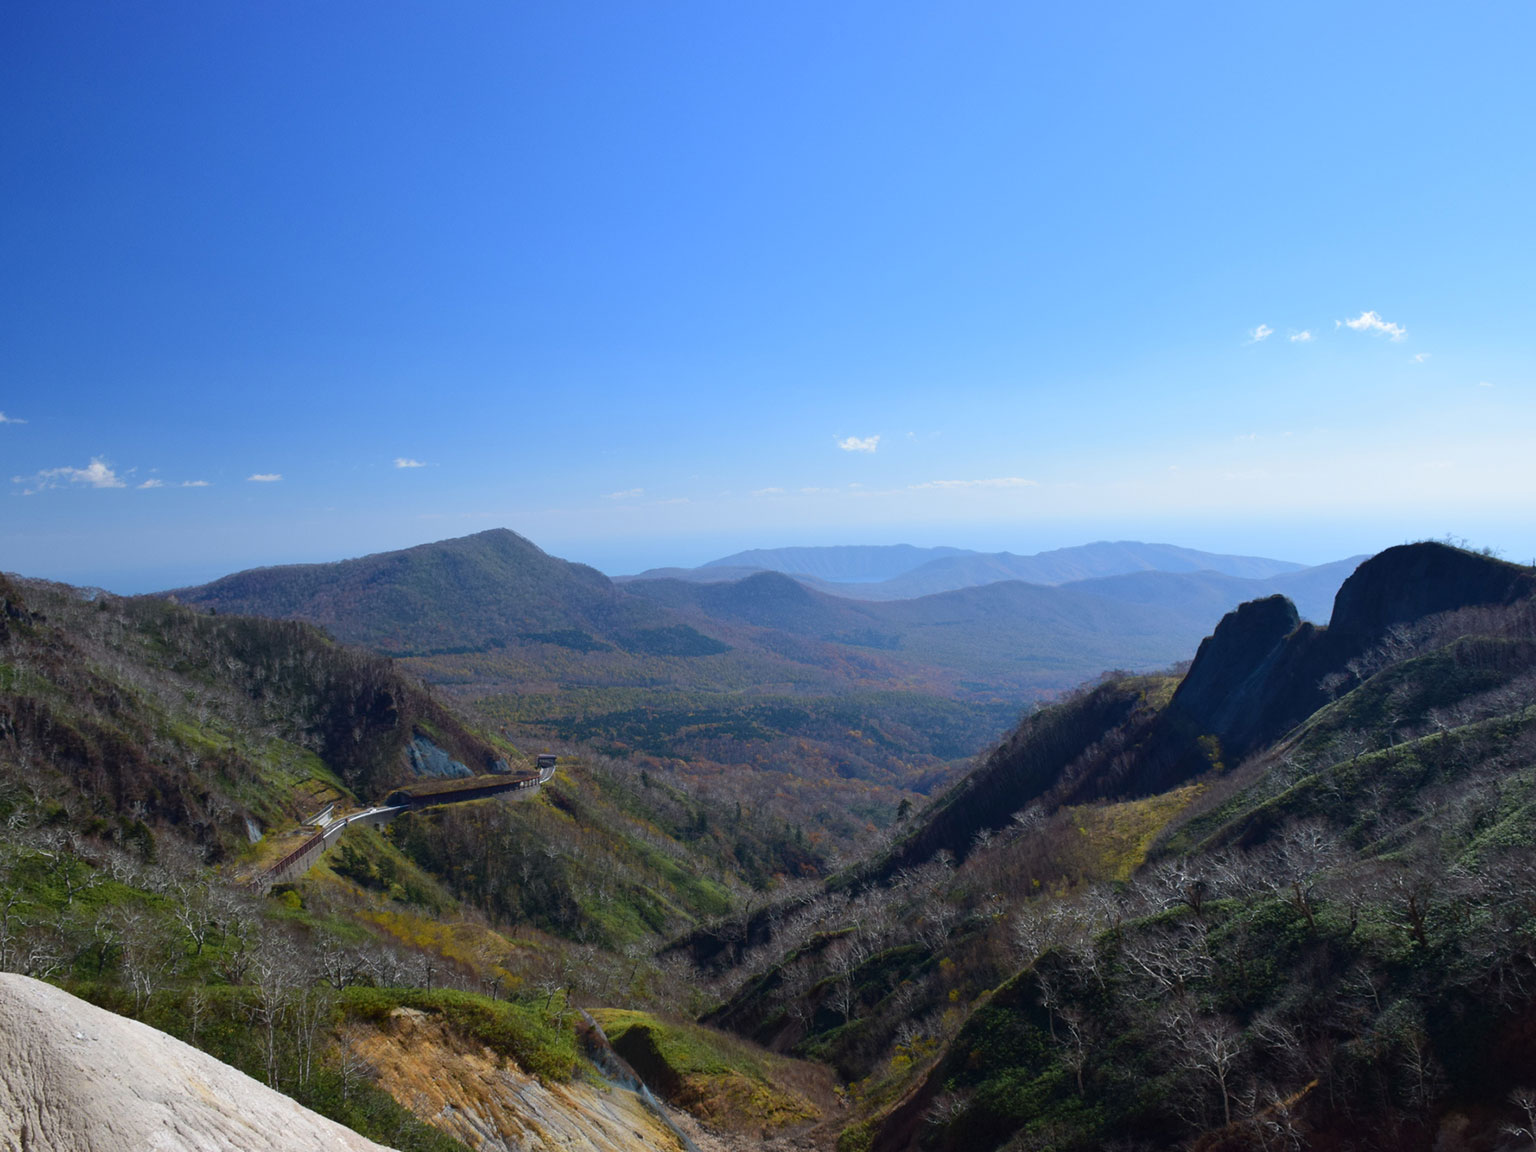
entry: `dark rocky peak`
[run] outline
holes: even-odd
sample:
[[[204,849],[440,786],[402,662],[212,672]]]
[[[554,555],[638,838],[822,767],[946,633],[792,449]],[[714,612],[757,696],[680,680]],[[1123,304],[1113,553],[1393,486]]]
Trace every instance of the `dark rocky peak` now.
[[[1199,732],[1221,735],[1242,722],[1243,701],[1276,663],[1290,636],[1300,625],[1299,614],[1288,598],[1278,594],[1243,604],[1223,617],[1212,634],[1203,641],[1191,666],[1169,707],[1187,719]]]
[[[1166,784],[1203,769],[1214,757],[1230,764],[1287,729],[1323,702],[1314,667],[1324,632],[1301,620],[1293,604],[1281,594],[1246,603],[1224,617],[1210,637],[1203,641],[1189,670],[1164,715],[1171,741],[1163,746],[1176,766],[1159,784]],[[1215,736],[1219,746],[1199,748],[1198,737]]]
[[[1431,615],[1477,605],[1506,605],[1536,592],[1536,580],[1530,570],[1489,556],[1431,541],[1388,548],[1364,563],[1343,583],[1336,597],[1329,628],[1335,646],[1365,647],[1379,639],[1394,625],[1409,623]]]
[[[1390,548],[1360,565],[1339,590],[1328,629],[1299,625],[1295,609],[1282,595],[1247,603],[1227,615],[1201,646],[1189,672],[1170,704],[1167,719],[1182,736],[1215,735],[1228,763],[1280,736],[1328,701],[1321,683],[1329,674],[1345,672],[1353,659],[1377,645],[1392,627],[1472,606],[1509,604],[1536,593],[1536,579],[1529,570],[1487,556],[1428,541]]]

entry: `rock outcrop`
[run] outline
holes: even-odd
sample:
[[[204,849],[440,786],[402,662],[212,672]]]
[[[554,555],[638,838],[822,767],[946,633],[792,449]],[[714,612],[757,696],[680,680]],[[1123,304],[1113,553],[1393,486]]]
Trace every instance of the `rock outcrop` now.
[[[1301,624],[1296,608],[1281,594],[1243,604],[1222,618],[1213,633],[1202,642],[1189,671],[1170,704],[1168,717],[1193,733],[1215,735],[1224,749],[1246,748],[1255,744],[1266,725],[1278,669],[1299,646],[1308,646],[1312,630],[1298,640],[1295,635]]]
[[[409,1106],[417,1116],[479,1152],[683,1152],[677,1137],[631,1092],[578,1081],[566,1084],[545,1084],[478,1044],[466,1042],[431,1015],[407,1008],[395,1009],[384,1028],[352,1027],[343,1036],[352,1052],[363,1060],[381,1087]]]
[[[1279,736],[1327,702],[1323,678],[1348,671],[1351,662],[1382,642],[1392,628],[1468,607],[1508,605],[1536,593],[1536,581],[1529,570],[1497,559],[1430,541],[1390,548],[1362,563],[1340,588],[1327,629],[1301,623],[1293,606],[1281,595],[1246,603],[1224,617],[1210,637],[1203,641],[1187,676],[1169,705],[1166,716],[1176,741],[1198,735],[1214,736],[1229,763]],[[1182,752],[1183,761],[1193,766],[1199,759]]]
[[[303,1106],[185,1043],[145,1025],[102,1010],[48,984],[19,975],[0,973],[0,1149],[4,1152],[98,1152],[109,1149],[143,1149],[158,1152],[290,1152],[295,1149],[335,1152],[373,1152],[385,1148]]]

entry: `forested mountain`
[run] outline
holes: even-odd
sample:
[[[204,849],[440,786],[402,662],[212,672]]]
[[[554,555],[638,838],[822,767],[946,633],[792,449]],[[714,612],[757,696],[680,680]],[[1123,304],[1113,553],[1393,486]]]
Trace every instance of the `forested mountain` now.
[[[1029,717],[974,772],[914,820],[886,851],[834,879],[820,897],[763,911],[728,939],[701,933],[684,944],[700,964],[742,972],[740,991],[709,1018],[783,1050],[830,1060],[850,1082],[856,1113],[839,1149],[1343,1148],[1418,1149],[1517,1147],[1536,1101],[1536,1059],[1525,1041],[1536,1000],[1536,576],[1533,571],[1438,544],[1394,548],[1363,565],[1342,588],[1330,627],[1306,625],[1281,597],[1248,604],[1224,618],[1184,676],[1110,676]]]
[[[810,835],[732,803],[716,804],[636,765],[570,756],[554,780],[532,793],[404,813],[385,829],[350,829],[310,873],[263,896],[246,882],[308,837],[300,822],[367,803],[434,760],[477,771],[529,762],[524,750],[470,724],[387,657],[339,646],[312,625],[206,613],[154,599],[126,599],[39,582],[0,578],[0,969],[45,979],[199,1046],[319,1111],[395,1148],[445,1151],[478,1145],[488,1116],[511,1138],[521,1131],[571,1147],[622,1148],[635,1131],[663,1148],[674,1138],[643,1106],[615,1111],[580,1035],[572,1004],[623,1004],[665,1050],[685,1037],[691,1056],[674,1059],[678,1077],[720,1126],[768,1130],[813,1122],[831,1099],[824,1073],[762,1056],[675,1021],[702,1006],[700,983],[651,956],[661,941],[729,914],[770,887],[819,876],[826,866]],[[624,1139],[602,1143],[621,1115]],[[713,1080],[688,1060],[707,1061]]]
[[[1208,627],[1210,597],[1200,596],[1191,604],[1101,595],[1080,585],[1052,587],[1007,581],[903,601],[859,602],[814,591],[786,576],[765,572],[728,584],[638,581],[625,586],[635,596],[651,599],[683,614],[697,626],[741,625],[872,651],[889,667],[906,669],[952,685],[951,691],[1020,696],[1068,687],[1108,666],[1155,667],[1189,656]],[[1237,602],[1229,585],[1222,607]]]
[[[207,585],[166,593],[179,602],[222,612],[305,620],[325,627],[337,639],[397,655],[426,655],[475,651],[524,641],[603,651],[593,633],[640,652],[670,646],[651,631],[672,624],[663,613],[623,595],[597,570],[552,557],[515,533],[500,529],[402,550],[329,563],[260,568],[231,575]],[[672,646],[720,651],[704,638],[675,637]]]

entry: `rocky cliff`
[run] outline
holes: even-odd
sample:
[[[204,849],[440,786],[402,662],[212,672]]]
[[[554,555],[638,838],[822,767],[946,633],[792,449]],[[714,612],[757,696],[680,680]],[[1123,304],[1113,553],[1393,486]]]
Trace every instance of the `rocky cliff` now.
[[[1351,677],[1351,663],[1387,639],[1392,629],[1417,624],[1437,615],[1473,607],[1509,605],[1536,592],[1530,570],[1486,556],[1431,541],[1390,548],[1360,565],[1340,588],[1327,629],[1301,623],[1294,607],[1281,595],[1250,602],[1227,614],[1200,647],[1189,672],[1169,706],[1165,719],[1179,736],[1213,735],[1229,764],[1279,736],[1328,701],[1325,677]]]

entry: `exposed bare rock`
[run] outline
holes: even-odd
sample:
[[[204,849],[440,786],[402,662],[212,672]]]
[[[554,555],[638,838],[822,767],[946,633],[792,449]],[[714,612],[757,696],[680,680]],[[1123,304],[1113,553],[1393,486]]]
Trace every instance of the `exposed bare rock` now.
[[[162,1032],[95,1007],[48,984],[18,975],[0,972],[0,1152],[97,1152],[109,1149],[139,1149],[166,1152],[285,1152],[295,1149],[366,1152],[384,1147],[324,1118],[218,1060]]]
[[[680,1152],[681,1143],[633,1093],[592,1083],[544,1084],[477,1043],[467,1042],[430,1014],[400,1007],[382,1030],[358,1026],[347,1031],[345,1041],[371,1068],[380,1085],[419,1116],[478,1152]]]

